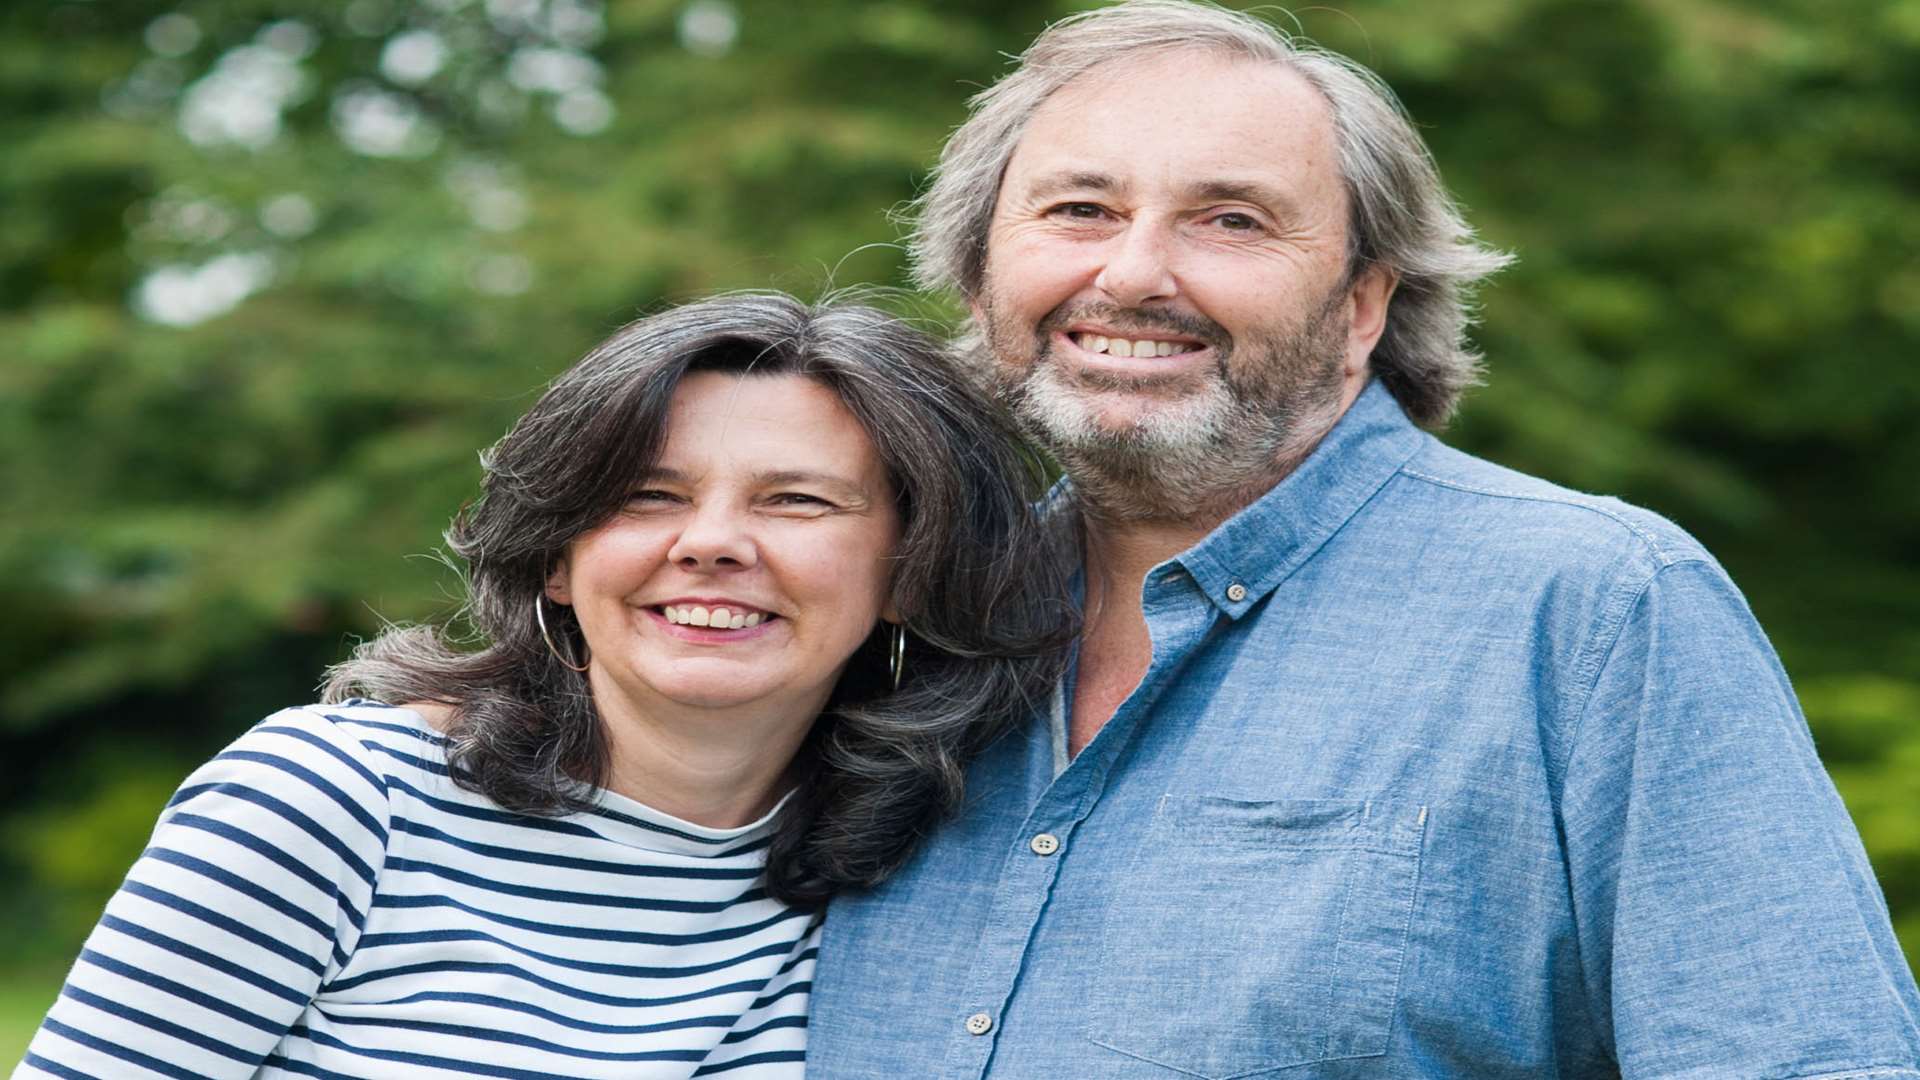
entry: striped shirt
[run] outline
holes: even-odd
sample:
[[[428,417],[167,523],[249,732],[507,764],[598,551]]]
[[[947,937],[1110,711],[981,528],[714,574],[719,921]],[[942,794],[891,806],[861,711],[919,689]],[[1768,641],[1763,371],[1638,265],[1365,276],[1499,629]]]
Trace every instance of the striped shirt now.
[[[150,844],[110,902],[14,1077],[689,1077],[721,1074],[733,1080],[800,1077],[819,920],[770,899],[759,884],[772,817],[739,829],[707,829],[606,792],[594,811],[547,818],[512,813],[450,781],[442,738],[411,710],[356,702],[283,711],[263,721],[188,779],[166,808]]]

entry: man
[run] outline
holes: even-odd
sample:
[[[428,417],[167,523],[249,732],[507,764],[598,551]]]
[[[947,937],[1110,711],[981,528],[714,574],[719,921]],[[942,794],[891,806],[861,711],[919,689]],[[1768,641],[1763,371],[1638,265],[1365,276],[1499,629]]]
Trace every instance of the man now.
[[[809,1052],[811,1074],[832,1078],[1649,1078],[1920,1078],[1920,1003],[1862,849],[1817,759],[1785,676],[1735,589],[1699,545],[1663,519],[1612,500],[1578,495],[1449,450],[1419,428],[1441,425],[1477,367],[1464,342],[1467,291],[1504,259],[1476,244],[1388,91],[1351,62],[1290,43],[1253,18],[1177,0],[1139,0],[1067,20],[1044,33],[951,140],[922,208],[915,255],[927,283],[956,287],[971,306],[979,368],[1069,473],[1058,513],[1079,526],[1087,633],[1048,722],[991,747],[972,772],[967,807],[888,885],[835,902],[821,951]]]

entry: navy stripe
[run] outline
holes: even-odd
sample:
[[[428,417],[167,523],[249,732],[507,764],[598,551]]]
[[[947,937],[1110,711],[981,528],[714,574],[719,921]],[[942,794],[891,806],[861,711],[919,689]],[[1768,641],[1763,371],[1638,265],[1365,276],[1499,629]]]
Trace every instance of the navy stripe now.
[[[91,1075],[83,1073],[52,1061],[29,1051],[26,1055],[23,1063],[66,1080],[101,1080]]]
[[[326,1069],[312,1063],[294,1060],[277,1054],[269,1056],[263,1063],[263,1067],[268,1066],[286,1071],[319,1078],[323,1080],[377,1080],[372,1078]]]
[[[680,934],[588,928],[525,919],[504,915],[469,905],[445,895],[396,895],[382,894],[375,899],[374,908],[413,909],[452,908],[496,924],[562,938],[673,946],[731,940],[748,936],[797,918],[809,918],[810,912],[784,908],[773,915],[760,921],[698,933]]]
[[[324,939],[331,941],[335,928],[306,909],[291,903],[278,895],[240,877],[192,855],[166,848],[154,847],[146,851],[145,856],[193,872],[246,896],[294,921],[306,926]]]
[[[255,835],[213,818],[193,813],[177,812],[167,819],[167,824],[191,828],[206,832],[253,851],[303,880],[333,900],[357,929],[363,926],[364,917],[339,890],[337,883],[288,853]]]
[[[625,1062],[700,1060],[701,1051],[682,1049],[636,1051],[603,1051],[573,1047],[527,1035],[513,1033],[499,1029],[436,1022],[365,1017],[328,1016],[329,1022],[338,1025],[352,1025],[460,1036],[467,1039],[501,1043],[531,1049],[537,1049],[567,1057],[588,1060]],[[720,1027],[730,1023],[733,1018],[721,1018]]]
[[[459,929],[364,935],[359,946],[362,953],[378,948],[461,941],[482,941],[553,966],[579,971],[638,978],[672,978],[711,973],[749,961],[783,953],[792,947],[792,942],[777,942],[729,959],[681,967],[613,964],[562,957],[536,951],[479,931]]]
[[[433,1067],[477,1075],[501,1077],[510,1080],[555,1080],[552,1073],[465,1061],[414,1052],[377,1050],[351,1046],[332,1036],[302,1028],[294,1028],[294,1034],[306,1037],[317,1044],[342,1050],[361,1057]],[[698,1060],[702,1055],[697,1051],[667,1051],[648,1060]]]
[[[787,985],[780,990],[756,999],[746,1010],[747,1015],[762,1010],[784,998],[796,994],[809,994],[812,985],[811,980],[794,982]]]
[[[115,975],[147,986],[276,1036],[283,1035],[289,1025],[254,1013],[188,986],[90,949],[84,949],[79,960]]]
[[[138,896],[186,915],[241,939],[320,975],[325,967],[323,962],[267,934],[171,893],[140,882],[129,880],[122,887],[122,893]]]
[[[255,751],[230,750],[217,756],[214,761],[246,761],[276,769],[302,781],[314,790],[332,799],[369,833],[378,838],[382,848],[387,844],[387,832],[384,824],[377,820],[361,804],[325,777],[304,765],[278,754]],[[376,783],[376,789],[384,799],[387,794],[383,786]],[[285,729],[264,728],[265,732]],[[369,771],[361,769],[366,775],[371,776]],[[332,745],[322,742],[329,750]]]
[[[817,958],[818,947],[814,946],[804,950],[784,963],[778,970],[777,974],[785,974],[806,961]]]
[[[578,1019],[521,1001],[489,995],[473,993],[423,991],[387,1002],[392,1005],[429,1001],[459,1002],[526,1014],[556,1025],[595,1034],[624,1035],[649,1034],[673,1030],[729,1027],[740,1018],[734,1014],[724,1014],[688,1018],[651,1024],[624,1025],[599,1023]],[[735,983],[727,992],[753,988],[757,982]],[[757,1000],[749,1012],[761,1003]],[[803,987],[810,984],[795,984]]]
[[[731,1032],[722,1038],[722,1044],[733,1044],[746,1041],[773,1030],[808,1027],[808,1018],[804,1015],[789,1015],[774,1018],[749,1030]]]
[[[804,1051],[790,1050],[766,1052],[746,1056],[726,1062],[704,1065],[694,1071],[693,1076],[705,1076],[749,1066],[763,1064],[789,1062],[802,1062],[806,1059]]]
[[[475,805],[440,798],[426,793],[396,776],[388,776],[389,789],[402,792],[421,803],[448,815],[498,824],[515,826],[533,830],[594,839],[605,839],[599,833],[575,822],[564,819],[545,817],[505,810],[497,807]]]
[[[312,994],[291,989],[271,979],[193,946],[108,914],[103,916],[100,926],[120,933],[266,991],[278,997],[303,1006],[311,1000]]]
[[[229,1044],[180,1025],[126,1005],[93,994],[69,983],[62,991],[62,995],[123,1020],[160,1033],[180,1041],[226,1058],[248,1064],[257,1064],[262,1055]]]
[[[255,804],[271,811],[298,827],[332,851],[369,885],[375,884],[375,873],[344,842],[299,810],[270,795],[242,784],[224,782],[182,789],[168,804],[169,808],[204,794],[218,794]],[[384,831],[380,843],[385,844]]]
[[[754,887],[727,899],[712,901],[677,900],[550,889],[510,884],[427,862],[390,856],[385,865],[395,871],[421,873],[498,893],[529,899],[615,909],[696,913],[716,913],[738,905],[765,898],[765,889]]]
[[[368,749],[385,755],[420,772],[442,777],[451,777],[452,771],[447,764],[416,756],[377,741],[369,741],[363,743]]]
[[[575,822],[443,800],[428,795],[390,775],[388,784],[403,790],[440,810],[458,815],[596,838],[604,838],[602,833]],[[602,807],[592,807],[584,813],[617,822],[625,826],[717,848],[735,841],[730,837],[706,837],[652,822]],[[410,755],[383,744],[375,743],[370,747],[421,771],[440,776],[450,776],[450,770],[444,765]],[[748,851],[766,841],[759,839],[737,850]],[[722,855],[738,853],[730,850]]]
[[[467,840],[428,825],[402,817],[396,817],[389,823],[392,830],[443,842],[465,851],[503,860],[633,877],[717,880],[744,880],[758,877],[762,869],[756,865],[708,867],[704,866],[670,866],[628,863],[553,854]]]
[[[388,794],[384,780],[339,746],[315,733],[297,727],[264,724],[256,730],[284,735],[320,749],[358,775],[385,800]],[[327,716],[328,720],[340,723],[340,718]]]
[[[516,965],[463,961],[433,961],[378,970],[332,983],[329,988],[335,992],[343,992],[386,979],[426,974],[480,974],[513,977],[567,997],[592,1003],[631,1008],[658,1007],[680,1004],[733,993],[754,991],[765,985],[763,979],[746,980],[686,993],[656,998],[634,998],[593,992],[543,977]]]
[[[422,728],[326,712],[321,712],[322,716],[340,726],[370,729],[405,736],[435,747],[444,747],[447,741],[443,735]],[[365,740],[356,740],[371,750],[372,746]],[[394,708],[381,704],[381,708]]]
[[[176,1080],[205,1080],[196,1074],[140,1052],[100,1038],[61,1023],[49,1016],[43,1023],[43,1029],[102,1054],[135,1064]]]

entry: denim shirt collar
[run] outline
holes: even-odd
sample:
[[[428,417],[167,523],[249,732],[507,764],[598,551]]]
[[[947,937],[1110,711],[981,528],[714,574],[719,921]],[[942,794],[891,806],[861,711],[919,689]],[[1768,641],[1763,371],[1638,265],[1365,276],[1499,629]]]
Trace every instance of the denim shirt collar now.
[[[1360,509],[1413,456],[1428,437],[1410,422],[1390,393],[1374,379],[1302,464],[1261,498],[1237,513],[1192,547],[1154,570],[1155,574],[1176,563],[1190,575],[1201,591],[1226,615],[1237,620],[1302,565]]]

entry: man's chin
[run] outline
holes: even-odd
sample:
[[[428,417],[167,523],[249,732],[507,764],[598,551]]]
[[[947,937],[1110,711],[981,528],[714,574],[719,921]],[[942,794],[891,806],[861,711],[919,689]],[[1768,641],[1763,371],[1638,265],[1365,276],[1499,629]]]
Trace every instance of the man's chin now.
[[[1032,436],[1057,449],[1124,451],[1167,451],[1209,441],[1218,432],[1220,415],[1208,401],[1185,398],[1164,402],[1146,401],[1136,396],[1106,395],[1079,396],[1068,402],[1026,400],[1017,412]]]

